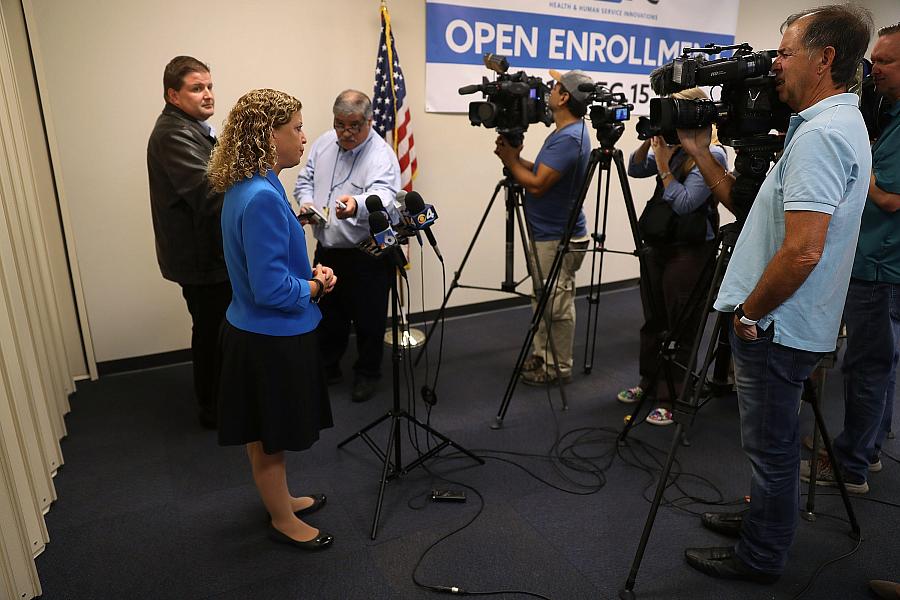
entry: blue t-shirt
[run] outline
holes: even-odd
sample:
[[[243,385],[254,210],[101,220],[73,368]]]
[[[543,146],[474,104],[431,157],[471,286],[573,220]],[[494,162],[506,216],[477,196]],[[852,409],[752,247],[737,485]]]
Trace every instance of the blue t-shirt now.
[[[589,160],[591,148],[589,129],[583,120],[554,131],[547,137],[534,162],[533,172],[536,173],[539,165],[544,164],[562,174],[559,181],[540,197],[525,192],[525,213],[535,241],[550,241],[562,239],[572,207],[577,200]],[[571,235],[575,238],[587,236],[585,214],[581,210],[575,229]]]
[[[852,277],[868,281],[875,281],[900,284],[900,211],[889,213],[884,211],[869,199],[864,208]],[[890,110],[891,120],[873,147],[873,168],[878,188],[890,193],[900,194],[900,100]]]
[[[827,98],[791,118],[782,155],[761,186],[738,239],[715,304],[718,311],[733,311],[736,305],[743,303],[756,286],[764,270],[784,242],[785,230],[785,211],[793,210],[822,212],[830,215],[824,250],[819,262],[796,292],[770,313],[761,317],[758,326],[764,330],[774,322],[774,342],[788,347],[816,352],[826,352],[834,349],[852,268],[862,210],[866,199],[871,168],[871,154],[865,124],[858,108],[858,96],[844,92]]]
[[[233,291],[232,301],[226,312],[227,321],[236,328],[256,333],[277,336],[297,335],[313,330],[322,318],[318,305],[311,302],[309,281],[312,277],[304,232],[290,206],[282,185],[274,171],[269,170],[264,177],[258,174],[234,184],[225,194],[221,218],[225,259]]]

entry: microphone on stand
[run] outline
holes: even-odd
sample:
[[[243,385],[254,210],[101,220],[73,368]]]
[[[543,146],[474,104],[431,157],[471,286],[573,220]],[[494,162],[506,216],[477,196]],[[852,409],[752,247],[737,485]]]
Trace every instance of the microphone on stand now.
[[[389,255],[392,261],[397,265],[402,276],[406,277],[405,271],[406,259],[402,251],[398,246],[399,242],[397,234],[388,221],[387,213],[383,211],[374,211],[369,214],[369,224],[371,233],[378,248],[383,253]]]
[[[431,229],[431,225],[437,220],[438,216],[433,206],[425,204],[421,196],[418,192],[413,191],[408,193],[405,197],[406,206],[416,230],[420,230],[424,232],[439,261],[443,263],[443,258]]]
[[[401,189],[397,194],[394,203],[393,202],[395,208],[401,216],[401,221],[405,230],[415,236],[420,246],[423,246],[421,235],[417,229],[416,229],[406,204],[406,198],[408,194],[406,191]]]

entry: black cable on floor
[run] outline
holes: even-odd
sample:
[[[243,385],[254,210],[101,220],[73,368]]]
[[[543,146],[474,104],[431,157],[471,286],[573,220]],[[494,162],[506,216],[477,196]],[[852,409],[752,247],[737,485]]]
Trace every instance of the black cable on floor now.
[[[485,505],[484,496],[473,486],[437,475],[426,467],[424,468],[431,476],[451,484],[457,485],[470,490],[479,498],[480,505],[474,516],[462,525],[433,542],[420,556],[414,567],[411,576],[415,585],[434,592],[451,594],[463,596],[486,596],[506,594],[516,594],[546,600],[552,600],[541,594],[525,590],[510,589],[498,590],[467,590],[454,585],[429,584],[419,580],[417,572],[427,554],[441,543],[470,526],[483,512]]]

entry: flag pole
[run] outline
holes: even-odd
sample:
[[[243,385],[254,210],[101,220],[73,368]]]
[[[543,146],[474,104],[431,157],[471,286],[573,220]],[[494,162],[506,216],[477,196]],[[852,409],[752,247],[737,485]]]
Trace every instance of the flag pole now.
[[[393,68],[393,51],[391,23],[386,0],[380,0],[380,15],[384,23],[385,42],[387,47],[389,86],[393,102],[392,107],[396,111],[397,99]],[[415,348],[420,346],[424,343],[426,336],[423,331],[410,327],[405,318],[405,314],[402,309],[399,313],[399,336],[398,345],[403,348]],[[401,283],[399,273],[395,273],[398,285],[398,301],[401,307],[405,306],[406,293],[404,287]],[[395,119],[391,142],[395,153],[397,152],[399,143]],[[393,328],[387,327],[384,337],[384,344],[393,345]]]

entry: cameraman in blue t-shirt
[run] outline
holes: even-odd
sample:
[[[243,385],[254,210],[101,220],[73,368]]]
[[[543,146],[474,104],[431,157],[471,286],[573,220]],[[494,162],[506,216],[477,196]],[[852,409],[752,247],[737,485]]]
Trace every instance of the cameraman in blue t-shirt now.
[[[579,84],[594,82],[585,72],[573,70],[563,74],[551,69],[550,74],[556,80],[549,95],[549,108],[554,118],[555,128],[546,139],[533,163],[519,157],[523,146],[513,147],[504,136],[498,136],[495,152],[516,182],[525,188],[525,215],[535,246],[537,274],[531,264],[533,279],[543,281],[550,271],[559,243],[565,235],[571,209],[576,201],[588,165],[591,148],[588,128],[583,118],[587,110],[589,92],[578,91]],[[575,275],[583,260],[588,241],[585,217],[581,211],[571,238],[548,309],[550,316],[549,326],[543,318],[533,341],[532,354],[523,364],[522,379],[525,384],[536,385],[570,381],[572,376],[574,331],[576,314],[574,302],[576,288]]]

